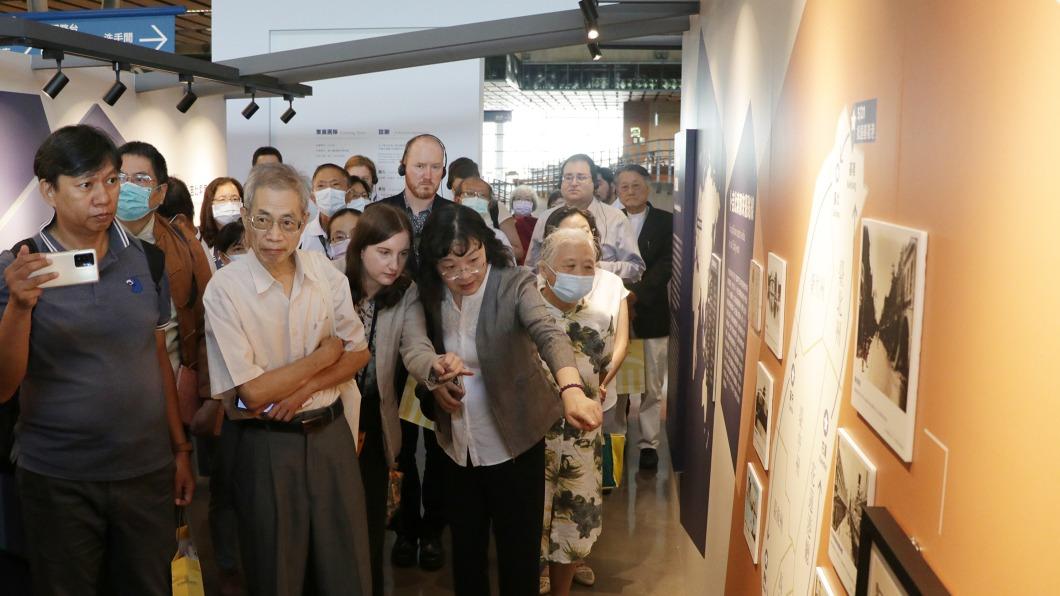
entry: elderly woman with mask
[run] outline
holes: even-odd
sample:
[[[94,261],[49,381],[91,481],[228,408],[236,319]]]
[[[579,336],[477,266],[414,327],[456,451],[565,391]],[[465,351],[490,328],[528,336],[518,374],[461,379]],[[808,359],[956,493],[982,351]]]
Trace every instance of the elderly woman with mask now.
[[[599,247],[586,223],[591,223],[577,210],[568,207],[569,214],[548,227],[538,268],[538,284],[548,311],[568,334],[575,352],[575,359],[587,395],[602,402],[609,382],[613,379],[625,357],[628,340],[627,290],[617,275],[597,267]],[[542,587],[549,583],[553,594],[568,595],[579,562],[587,557],[602,528],[602,437],[600,429],[584,431],[574,428],[561,419],[546,434],[545,509],[541,546],[543,559],[548,565],[548,575],[542,575]]]

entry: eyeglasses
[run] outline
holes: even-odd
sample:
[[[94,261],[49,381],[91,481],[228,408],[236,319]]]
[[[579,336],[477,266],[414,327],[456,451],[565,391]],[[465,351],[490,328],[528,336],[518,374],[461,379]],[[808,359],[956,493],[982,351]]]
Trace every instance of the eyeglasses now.
[[[336,232],[332,238],[331,242],[334,243],[346,241],[351,239],[350,235],[340,232]]]
[[[118,175],[119,182],[123,183],[131,182],[137,185],[145,187],[153,187],[154,180],[150,175],[143,173],[138,173],[131,176],[121,171]]]
[[[213,198],[213,202],[242,202],[242,198],[238,195],[218,195]]]
[[[574,182],[583,183],[593,180],[591,176],[586,174],[566,174],[562,176],[562,181],[565,183],[570,183]]]
[[[489,200],[488,196],[478,192],[472,192],[468,191],[470,192],[465,192],[460,194],[460,199],[472,199],[476,198],[485,200]]]
[[[351,200],[368,199],[370,195],[367,193],[348,193],[348,195]]]
[[[251,227],[261,231],[268,231],[272,229],[274,225],[278,223],[281,230],[285,233],[293,233],[298,231],[302,225],[301,221],[288,217],[282,218],[278,221],[267,215],[257,214],[249,218]]]
[[[466,276],[474,276],[482,272],[482,267],[479,263],[459,268],[455,267],[443,267],[439,275],[446,281],[455,281]]]

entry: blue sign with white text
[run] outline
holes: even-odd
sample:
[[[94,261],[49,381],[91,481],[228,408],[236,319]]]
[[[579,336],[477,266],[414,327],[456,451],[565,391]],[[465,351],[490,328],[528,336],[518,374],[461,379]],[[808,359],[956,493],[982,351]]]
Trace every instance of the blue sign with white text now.
[[[95,35],[107,39],[123,42],[172,53],[175,52],[175,16],[186,13],[185,7],[167,7],[161,8],[86,10],[82,11],[62,11],[11,13],[13,17],[28,19],[74,31]],[[35,55],[40,55],[40,49],[21,46],[5,46],[0,50]]]

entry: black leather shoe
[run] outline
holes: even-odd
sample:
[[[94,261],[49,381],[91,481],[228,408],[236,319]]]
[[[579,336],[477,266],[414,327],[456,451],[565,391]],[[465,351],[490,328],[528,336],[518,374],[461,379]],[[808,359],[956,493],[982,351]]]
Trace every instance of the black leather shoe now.
[[[391,559],[394,566],[405,568],[415,566],[417,562],[417,544],[415,540],[399,535],[398,536],[391,552]]]
[[[419,565],[423,570],[430,571],[435,571],[440,569],[444,566],[445,560],[445,554],[442,546],[441,539],[437,538],[425,538],[421,540],[419,551]]]
[[[656,470],[658,465],[658,456],[656,450],[653,448],[643,448],[640,452],[640,459],[639,466],[641,470]]]

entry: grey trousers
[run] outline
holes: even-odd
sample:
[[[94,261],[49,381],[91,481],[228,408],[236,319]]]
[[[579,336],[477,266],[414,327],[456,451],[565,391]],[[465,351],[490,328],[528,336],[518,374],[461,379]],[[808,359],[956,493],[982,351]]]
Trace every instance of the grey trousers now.
[[[318,430],[306,434],[271,430],[243,423],[236,452],[234,492],[244,570],[248,592],[255,596],[294,596],[304,594],[367,596],[372,592],[364,495],[353,436],[342,416]]]
[[[170,562],[176,551],[174,489],[174,467],[170,464],[155,472],[122,481],[70,481],[37,474],[19,467],[17,474],[26,530],[34,595],[79,596],[95,594],[149,596],[168,596],[171,592]],[[0,581],[0,593],[5,590]]]

